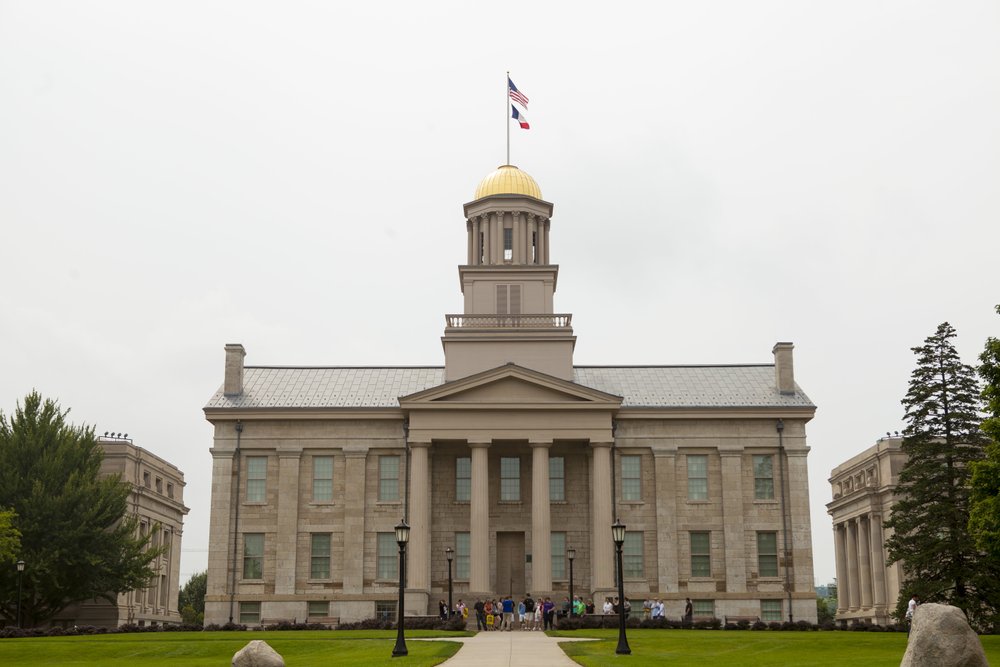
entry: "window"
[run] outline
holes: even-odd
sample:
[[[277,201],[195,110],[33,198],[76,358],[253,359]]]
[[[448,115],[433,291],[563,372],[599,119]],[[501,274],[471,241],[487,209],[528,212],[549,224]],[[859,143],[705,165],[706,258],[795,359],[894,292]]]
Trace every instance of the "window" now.
[[[265,502],[266,498],[266,479],[267,457],[247,457],[247,477],[246,502]]]
[[[173,498],[174,496],[174,486],[172,483],[168,483],[167,486],[167,494],[169,498]]]
[[[711,577],[710,532],[690,532],[691,554],[691,577]]]
[[[550,541],[551,547],[551,575],[552,579],[564,579],[567,577],[566,570],[566,534],[563,532],[552,532]]]
[[[332,502],[333,498],[333,456],[315,456],[312,458],[313,464],[313,476],[312,493],[314,502]]]
[[[521,313],[521,285],[517,284],[497,284],[496,288],[497,312],[499,315],[509,314],[513,315]]]
[[[641,457],[637,455],[623,455],[621,458],[621,472],[622,500],[627,501],[641,501]]]
[[[239,602],[239,622],[242,624],[254,625],[260,623],[261,606],[261,602]]]
[[[399,501],[400,497],[399,488],[399,479],[400,457],[397,455],[379,457],[379,501],[386,502]]]
[[[399,577],[398,565],[397,545],[394,532],[381,532],[377,534],[377,567],[376,578],[380,580],[395,580]]]
[[[708,492],[707,455],[688,455],[686,458],[687,462],[688,480],[688,500],[708,500]]]
[[[644,578],[643,533],[638,531],[628,531],[625,535],[625,540],[622,547],[622,553],[623,565],[622,570],[624,578]]]
[[[754,476],[754,497],[758,500],[767,500],[774,499],[773,458],[771,455],[756,455],[752,456]]]
[[[456,480],[455,493],[456,501],[463,502],[469,502],[471,498],[471,458],[467,457],[458,457],[456,460]]]
[[[563,457],[551,457],[549,460],[549,489],[550,501],[565,501],[565,462]]]
[[[469,578],[470,566],[470,534],[467,532],[457,532],[455,535],[455,578],[461,580],[466,580]]]
[[[693,616],[700,617],[714,618],[715,616],[714,600],[692,600],[692,606]]]
[[[167,579],[166,575],[160,575],[160,582],[159,586],[160,596],[160,606],[164,608],[167,606],[168,590]]]
[[[147,471],[148,472],[143,472],[143,484],[146,488],[150,488],[151,486],[151,476],[149,472]]]
[[[243,574],[243,579],[262,579],[262,567],[264,547],[264,534],[260,533],[249,533],[244,535],[244,551]]]
[[[327,533],[317,533],[311,535],[311,561],[310,578],[315,579],[329,579],[330,573],[331,535]]]
[[[485,250],[484,239],[484,233],[480,231],[479,236],[479,265],[484,263]]]
[[[155,481],[155,488],[157,492],[158,493],[162,493],[162,488],[163,482],[162,478],[156,476]]]
[[[396,618],[396,601],[375,601],[375,617],[379,620],[385,622],[393,622]]]
[[[782,600],[761,600],[760,603],[761,611],[760,615],[762,621],[781,621],[783,616],[782,609]]]
[[[757,539],[758,563],[758,575],[761,577],[778,577],[777,532],[757,532]]]
[[[500,501],[520,501],[520,460],[516,457],[501,457],[501,478]]]
[[[504,256],[504,260],[508,261],[512,260],[513,236],[513,230],[510,228],[504,228],[503,231]]]
[[[329,616],[329,602],[325,601],[311,601],[307,603],[307,616],[309,619],[324,618]]]

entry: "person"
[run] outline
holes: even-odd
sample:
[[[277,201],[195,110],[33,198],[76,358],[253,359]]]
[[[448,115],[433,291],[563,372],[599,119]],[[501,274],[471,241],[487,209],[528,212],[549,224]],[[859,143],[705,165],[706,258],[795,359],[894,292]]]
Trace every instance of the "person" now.
[[[564,601],[561,606],[561,608],[558,613],[558,619],[569,618],[572,607],[569,597],[564,597]]]
[[[502,628],[503,610],[502,602],[495,601],[493,602],[494,608],[494,624],[493,629],[498,631]]]
[[[492,599],[487,599],[484,604],[485,615],[485,626],[487,631],[493,630],[494,620],[494,605]]]
[[[693,618],[693,604],[690,598],[687,598],[684,609],[683,620],[684,622],[688,623],[692,622]]]
[[[476,615],[477,625],[477,631],[486,630],[485,603],[478,597],[474,605],[474,610]]]
[[[646,619],[650,618],[651,616],[653,601],[649,599],[645,599],[643,602],[643,618]]]
[[[662,599],[657,599],[653,609],[653,613],[655,618],[665,619],[665,606]]]
[[[533,620],[532,630],[540,630],[542,627],[544,615],[544,607],[543,600],[539,599],[535,604],[535,608]]]
[[[616,615],[618,615],[620,611],[620,606],[619,599],[616,595],[612,601],[612,612]]]
[[[614,608],[610,597],[607,596],[602,608],[602,613],[606,615],[610,615],[614,612]]]
[[[595,604],[592,599],[588,599],[586,603],[585,608],[586,614],[591,615],[595,614]]]
[[[442,598],[439,602],[439,617],[443,620],[448,619],[449,611],[447,605]]]
[[[465,619],[467,618],[467,609],[462,599],[459,599],[455,607],[456,614]]]
[[[915,594],[913,594],[909,602],[905,616],[907,623],[907,632],[909,636],[912,625],[912,620],[919,602],[919,597]]]
[[[545,597],[543,608],[543,616],[544,630],[553,630],[553,625],[555,610],[555,605],[550,597]]]
[[[524,599],[518,602],[517,610],[519,630],[524,630],[526,626],[526,612],[527,612]]]
[[[586,607],[583,601],[579,596],[575,596],[573,603],[573,614],[578,617],[583,617],[586,613]]]
[[[513,624],[514,606],[512,598],[509,595],[503,598],[502,602],[503,624],[502,628],[507,631],[511,631],[513,628]]]
[[[626,596],[624,599],[624,609],[626,618],[629,618],[631,613],[631,606],[630,601]]]
[[[534,629],[535,606],[535,602],[530,593],[527,593],[524,601],[527,629],[532,630]]]

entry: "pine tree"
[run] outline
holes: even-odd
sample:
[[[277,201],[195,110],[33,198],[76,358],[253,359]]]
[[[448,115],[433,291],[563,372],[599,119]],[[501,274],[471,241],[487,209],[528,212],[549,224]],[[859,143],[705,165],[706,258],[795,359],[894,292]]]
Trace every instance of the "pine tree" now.
[[[21,534],[18,558],[24,559],[22,616],[28,628],[53,617],[71,603],[101,597],[115,602],[119,593],[143,587],[154,574],[150,563],[164,550],[148,548],[149,536],[138,535],[138,518],[126,512],[130,486],[117,475],[100,476],[103,453],[92,428],[70,425],[58,404],[32,391],[9,419],[0,412],[0,505],[14,510],[13,525]],[[15,568],[1,568],[0,591],[16,591]],[[0,595],[0,617],[15,621],[15,602]]]
[[[986,342],[984,351],[979,357],[981,364],[977,369],[985,384],[982,395],[985,400],[988,417],[982,424],[982,429],[991,440],[984,459],[972,464],[972,503],[969,527],[976,539],[978,547],[995,560],[1000,560],[1000,339],[991,336]],[[1000,315],[1000,305],[995,308]]]
[[[995,568],[980,553],[968,528],[970,463],[982,458],[986,439],[981,430],[980,392],[974,369],[962,363],[951,341],[957,333],[946,321],[920,347],[912,348],[918,359],[903,403],[906,423],[902,447],[908,458],[900,473],[896,502],[886,526],[894,531],[886,542],[890,562],[902,562],[904,579],[897,605],[897,616],[902,617],[909,597],[915,593],[924,601],[948,603],[963,609],[975,627],[991,626],[1000,602],[1000,585]]]

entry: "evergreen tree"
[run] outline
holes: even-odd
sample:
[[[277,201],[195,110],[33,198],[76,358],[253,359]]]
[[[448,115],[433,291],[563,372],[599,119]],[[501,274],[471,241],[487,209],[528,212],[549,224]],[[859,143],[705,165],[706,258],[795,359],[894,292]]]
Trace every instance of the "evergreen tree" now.
[[[991,336],[986,342],[984,351],[979,357],[981,364],[977,369],[985,384],[982,395],[985,400],[988,417],[982,424],[982,429],[991,440],[983,460],[972,464],[972,503],[969,527],[976,539],[978,547],[995,560],[1000,560],[1000,339]],[[995,308],[1000,315],[1000,304]]]
[[[23,575],[22,618],[28,628],[51,618],[71,603],[100,597],[115,602],[119,593],[145,586],[154,573],[149,565],[164,550],[148,548],[149,536],[138,536],[138,518],[126,513],[130,486],[117,475],[100,476],[103,453],[92,428],[70,425],[58,404],[34,392],[28,395],[9,420],[0,412],[0,505],[15,510],[14,526],[21,533],[20,556],[27,564]],[[15,568],[0,568],[0,591],[16,590]],[[0,600],[0,616],[14,623],[17,610],[9,600]]]
[[[981,430],[980,392],[974,369],[962,363],[951,341],[957,335],[949,323],[943,323],[920,347],[912,348],[918,359],[903,403],[906,423],[902,447],[908,458],[900,473],[896,502],[886,526],[895,531],[886,542],[890,562],[902,562],[904,579],[897,605],[897,615],[902,618],[909,597],[915,593],[924,601],[948,603],[963,609],[975,627],[990,626],[1000,604],[1000,583],[997,570],[979,551],[968,528],[970,463],[982,457],[986,440]]]

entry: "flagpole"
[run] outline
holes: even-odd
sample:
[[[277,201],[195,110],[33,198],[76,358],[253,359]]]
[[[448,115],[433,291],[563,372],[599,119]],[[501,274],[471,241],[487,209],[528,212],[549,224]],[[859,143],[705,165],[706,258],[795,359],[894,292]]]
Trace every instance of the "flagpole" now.
[[[509,70],[506,74],[507,78],[505,82],[505,116],[507,140],[507,145],[506,164],[510,166],[510,125],[508,115],[506,108],[509,103]]]

